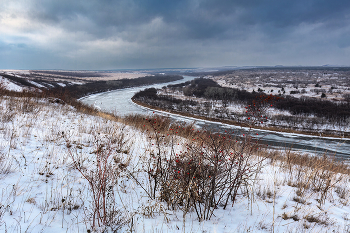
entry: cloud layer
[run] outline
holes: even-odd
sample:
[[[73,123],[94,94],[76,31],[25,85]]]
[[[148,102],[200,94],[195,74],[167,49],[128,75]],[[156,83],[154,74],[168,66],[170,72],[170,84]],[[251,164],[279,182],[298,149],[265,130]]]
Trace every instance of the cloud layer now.
[[[14,0],[0,2],[0,69],[99,69],[184,67],[242,65],[320,65],[327,64],[350,65],[350,0],[296,0],[292,1],[276,0],[102,0],[45,0]]]

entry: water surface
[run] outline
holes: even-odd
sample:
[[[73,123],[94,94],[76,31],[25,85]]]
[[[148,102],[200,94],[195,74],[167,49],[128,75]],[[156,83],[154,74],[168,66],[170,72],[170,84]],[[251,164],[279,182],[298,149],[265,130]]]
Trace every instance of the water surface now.
[[[225,130],[239,137],[240,137],[244,134],[251,133],[255,135],[258,133],[258,137],[262,143],[266,144],[273,148],[280,149],[290,149],[320,155],[326,154],[344,158],[350,158],[350,139],[343,139],[326,138],[296,134],[283,133],[260,130],[249,131],[249,129],[220,123],[206,121],[165,113],[160,111],[156,111],[157,113],[166,115],[176,120],[181,121],[191,122],[195,121],[196,126],[218,132],[225,132]],[[92,105],[102,110],[115,113],[118,115],[122,116],[130,114],[152,114],[154,110],[151,110],[134,104],[131,100],[132,96],[137,92],[146,88],[160,88],[169,84],[176,84],[192,80],[197,77],[188,76],[184,76],[184,79],[172,82],[145,86],[122,89],[92,95],[79,99],[84,103]]]

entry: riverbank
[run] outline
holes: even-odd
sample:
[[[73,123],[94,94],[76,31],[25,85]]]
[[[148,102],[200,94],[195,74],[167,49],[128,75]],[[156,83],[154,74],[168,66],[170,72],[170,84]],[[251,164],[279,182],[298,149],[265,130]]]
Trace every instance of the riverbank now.
[[[324,132],[320,133],[312,131],[306,131],[294,130],[290,128],[267,127],[259,126],[252,126],[245,123],[236,122],[231,120],[212,118],[201,116],[191,114],[178,111],[170,110],[150,105],[134,99],[132,99],[133,102],[138,105],[148,108],[166,112],[192,118],[222,123],[242,127],[252,128],[262,130],[266,130],[268,131],[279,132],[297,134],[307,135],[321,137],[327,137],[343,139],[344,138],[350,139],[350,133],[348,132],[343,132],[343,136],[339,136],[340,131],[335,131],[334,133],[330,132]]]

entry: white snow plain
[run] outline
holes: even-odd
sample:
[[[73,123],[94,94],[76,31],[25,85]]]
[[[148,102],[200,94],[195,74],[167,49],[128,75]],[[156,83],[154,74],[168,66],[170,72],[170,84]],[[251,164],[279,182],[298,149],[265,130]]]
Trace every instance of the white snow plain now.
[[[126,142],[123,147],[123,152],[114,151],[112,155],[128,161],[128,170],[143,182],[147,182],[147,175],[141,165],[141,161],[149,157],[153,149],[145,134],[135,128],[95,116],[80,113],[70,106],[50,103],[46,100],[24,99],[9,97],[0,97],[1,114],[0,129],[0,191],[0,232],[87,232],[91,227],[92,194],[88,182],[74,167],[73,158],[80,160],[88,170],[94,167],[94,152],[98,141],[106,142],[113,137],[123,135]],[[249,191],[241,190],[237,202],[224,210],[219,206],[210,220],[199,222],[194,211],[190,212],[184,220],[181,210],[173,211],[168,209],[165,203],[158,200],[150,200],[143,189],[126,172],[121,172],[113,187],[114,195],[114,203],[123,218],[134,220],[121,227],[120,232],[256,232],[328,232],[347,232],[350,228],[349,175],[336,174],[324,203],[319,203],[320,197],[318,192],[306,189],[300,195],[300,190],[292,185],[297,171],[285,169],[277,161],[273,162],[266,160],[263,164],[261,171],[248,187]],[[179,144],[175,149],[177,151],[184,150],[183,139],[178,138]],[[102,232],[103,226],[95,231]],[[335,181],[341,177],[345,178],[340,181]]]

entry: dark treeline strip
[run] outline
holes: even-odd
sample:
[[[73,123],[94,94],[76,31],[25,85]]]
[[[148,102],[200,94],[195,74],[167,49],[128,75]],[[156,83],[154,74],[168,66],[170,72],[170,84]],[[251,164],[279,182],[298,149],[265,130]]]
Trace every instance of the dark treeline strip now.
[[[345,122],[350,116],[350,103],[337,103],[325,100],[310,98],[297,98],[289,96],[278,98],[273,106],[281,110],[286,110],[295,115],[299,114],[312,115],[319,117],[324,117],[330,120],[335,120],[341,122]],[[190,84],[183,87],[183,93],[188,96],[194,95],[197,97],[202,97],[213,100],[219,100],[231,102],[236,101],[242,102],[246,104],[251,104],[258,99],[261,93],[251,93],[244,90],[239,90],[239,89],[220,87],[214,80],[206,81],[206,79],[201,78],[193,81]]]
[[[32,98],[41,98],[48,99],[49,102],[60,104],[67,104],[72,106],[78,111],[86,114],[104,117],[104,118],[112,120],[117,120],[120,118],[113,114],[108,113],[100,111],[93,107],[85,104],[75,98],[66,90],[56,88],[50,89],[44,89],[40,90],[35,88],[35,91],[27,91],[19,92],[11,91],[7,90],[0,86],[0,96],[8,96],[21,98],[25,99]]]
[[[41,70],[31,70],[30,72],[34,74],[40,73],[41,74],[45,74],[55,76],[59,75],[60,76],[65,76],[73,78],[76,77],[82,78],[87,77],[103,77],[104,75],[104,74],[100,72],[88,71],[78,71],[80,72],[74,71],[59,71]]]
[[[244,68],[221,70],[222,71],[203,72],[199,72],[189,73],[186,75],[199,76],[206,76],[210,75],[215,76],[220,76],[233,74],[238,72],[247,71],[252,73],[255,72],[273,72],[271,73],[280,72],[350,72],[350,67],[327,67],[329,66],[322,67],[318,66],[302,67],[292,67],[285,66],[283,67],[257,67],[253,68],[249,67]]]
[[[346,121],[350,116],[350,102],[344,103],[336,103],[329,101],[310,98],[297,98],[288,96],[276,102],[275,107],[279,109],[288,111],[294,115],[301,114],[310,115],[314,115],[318,117],[324,117],[327,119],[335,119],[338,121]]]
[[[149,103],[153,106],[163,108],[165,107],[166,109],[173,110],[174,109],[174,105],[189,106],[196,106],[199,104],[195,101],[191,100],[183,100],[175,98],[171,96],[163,95],[157,95],[157,89],[153,88],[150,88],[143,90],[135,94],[132,99],[137,100],[143,102]]]
[[[247,121],[238,117],[222,117],[220,114],[215,116],[207,114],[205,109],[206,101],[204,104],[204,110],[198,102],[193,103],[193,106],[189,107],[190,103],[190,100],[184,100],[173,98],[169,96],[156,95],[156,89],[150,88],[139,92],[132,98],[133,102],[139,105],[149,108],[168,112],[184,116],[197,118],[199,119],[206,120],[245,127],[251,127]],[[295,127],[296,119],[300,123],[304,122],[306,116],[290,116],[282,115],[280,116],[276,116],[279,120],[283,120],[290,121],[290,125],[288,127],[275,125],[273,124],[269,126],[254,126],[254,128],[265,129],[275,131],[293,133],[306,133],[304,134],[319,136],[320,132],[314,131],[310,128],[304,128],[301,130]],[[320,133],[324,136],[334,137],[333,136],[339,137],[340,136],[349,138],[350,134],[346,132],[340,133],[335,130],[325,130]],[[316,119],[311,119],[312,123]],[[328,120],[320,120],[324,123],[324,122]]]
[[[92,107],[84,104],[80,101],[77,100],[77,98],[88,94],[129,87],[145,85],[149,85],[157,83],[161,83],[179,80],[183,78],[182,76],[168,75],[151,76],[143,77],[135,79],[126,79],[114,81],[106,81],[92,82],[87,84],[79,85],[75,85],[63,87],[47,88],[38,88],[34,85],[24,79],[26,78],[17,77],[10,75],[2,74],[0,75],[11,80],[23,86],[31,87],[35,87],[36,89],[30,91],[26,90],[22,92],[18,92],[6,90],[5,87],[0,84],[0,96],[9,96],[25,98],[29,98],[33,97],[38,98],[47,98],[52,102],[64,104],[68,104],[74,107],[79,111],[85,113],[93,115],[97,115],[105,117],[110,119],[114,119],[119,118],[112,114],[106,113],[99,111]]]
[[[28,81],[27,80],[26,78],[18,77],[14,75],[10,75],[3,73],[0,74],[0,75],[14,82],[23,86],[35,88],[44,89],[46,88],[40,88],[36,85]],[[33,81],[38,84],[50,89],[56,88],[60,88],[61,86],[57,84],[57,82],[47,80],[40,78],[35,78],[30,80]]]
[[[160,75],[148,76],[132,79],[109,80],[107,81],[91,81],[87,83],[79,85],[77,84],[72,85],[66,82],[66,86],[64,87],[60,86],[55,82],[48,81],[43,79],[32,79],[37,83],[45,86],[47,88],[41,88],[31,83],[25,78],[23,78],[12,75],[1,73],[0,75],[22,86],[30,87],[38,89],[45,92],[49,89],[50,91],[70,93],[69,95],[74,98],[79,98],[91,94],[124,88],[155,84],[160,83],[164,83],[179,80],[184,78],[178,75]]]
[[[9,75],[4,73],[1,73],[0,75],[3,77],[15,82],[16,83],[17,83],[24,86],[37,88],[38,87],[33,84],[27,81],[26,79],[18,77],[13,75]]]
[[[210,79],[198,78],[199,79],[195,79],[189,82],[184,83],[182,89],[185,95],[190,96],[195,95],[193,96],[199,97],[203,97],[204,94],[206,90],[206,88],[211,87],[219,87],[221,86],[214,81]]]
[[[297,98],[289,96],[283,96],[283,98],[278,97],[273,99],[275,100],[273,104],[275,108],[288,111],[294,115],[311,115],[342,123],[346,122],[350,117],[350,103],[348,102],[337,103],[325,100],[310,98]],[[255,92],[251,93],[246,91],[233,88],[221,87],[214,81],[210,79],[199,78],[191,81],[175,85],[168,85],[167,87],[171,89],[183,91],[184,95],[189,96],[194,96],[208,99],[209,100],[220,100],[227,103],[230,102],[239,102],[248,105],[254,103],[258,104],[264,94]],[[157,96],[157,91],[155,90],[149,90],[140,94],[137,93],[134,98],[140,101],[144,101],[148,98],[153,100],[152,102],[158,106],[168,106],[167,109],[174,109],[171,105],[171,101],[175,104],[179,104],[180,100],[163,96]],[[142,96],[142,100],[138,98]],[[162,104],[161,101],[165,101]]]
[[[146,85],[150,85],[158,83],[164,83],[179,80],[184,78],[182,76],[174,75],[158,75],[154,76],[147,76],[134,79],[126,79],[107,81],[99,81],[87,83],[83,85],[79,85],[67,86],[63,88],[71,93],[75,98],[79,98],[86,95],[102,92],[119,89],[139,86]]]
[[[166,87],[173,89],[177,89],[183,91],[184,95],[189,96],[195,96],[199,98],[205,98],[209,100],[219,100],[226,101],[230,102],[237,101],[241,102],[245,104],[249,104],[253,102],[257,102],[257,101],[262,95],[262,93],[258,93],[254,92],[252,93],[244,90],[240,90],[235,88],[222,87],[216,82],[210,79],[198,78],[187,82],[175,85],[169,85]]]
[[[238,90],[240,89],[222,87],[216,82],[210,79],[200,78],[183,83],[174,85],[169,85],[166,87],[173,89],[178,89],[183,91],[184,95],[189,96],[195,96],[201,98],[216,100],[238,100],[246,102],[251,102],[256,99],[256,97],[261,95],[258,93],[251,93],[244,90]]]

